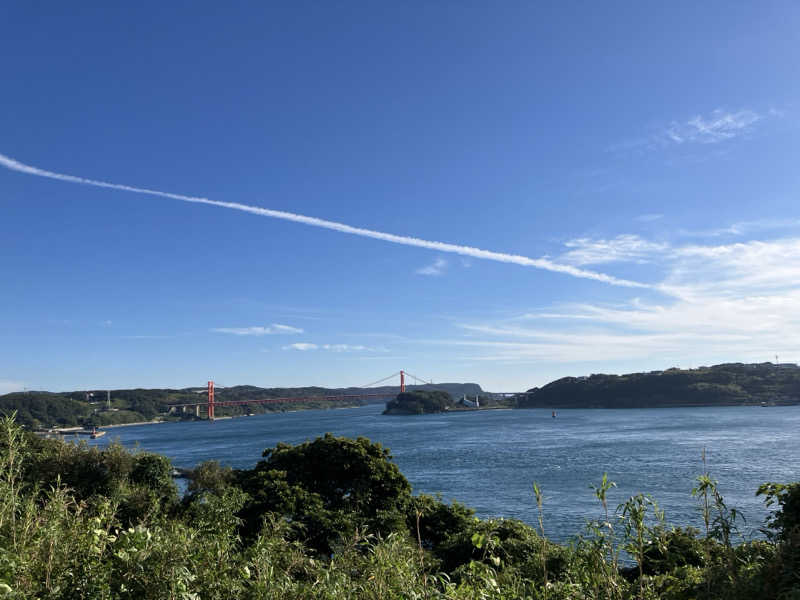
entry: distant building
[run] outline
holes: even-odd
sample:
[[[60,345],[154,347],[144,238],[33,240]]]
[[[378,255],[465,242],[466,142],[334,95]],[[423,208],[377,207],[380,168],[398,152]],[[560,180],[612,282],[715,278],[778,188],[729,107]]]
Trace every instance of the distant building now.
[[[472,408],[479,408],[480,406],[479,401],[479,397],[476,395],[474,402],[468,399],[465,394],[460,402],[464,406]]]

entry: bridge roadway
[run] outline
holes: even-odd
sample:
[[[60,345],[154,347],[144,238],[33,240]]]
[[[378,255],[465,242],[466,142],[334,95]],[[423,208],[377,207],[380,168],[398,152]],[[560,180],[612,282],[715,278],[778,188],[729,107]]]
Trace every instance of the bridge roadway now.
[[[193,407],[199,418],[200,406],[206,406],[208,420],[214,420],[215,406],[239,406],[249,404],[267,404],[290,403],[316,401],[359,400],[371,398],[389,398],[397,395],[392,392],[380,392],[332,395],[300,396],[239,400],[215,400],[215,383],[209,380],[207,401],[201,402],[194,402],[170,405],[170,412],[180,409],[185,413],[187,408]],[[408,376],[419,384],[432,385],[432,381],[428,382],[402,370],[382,379],[360,387],[367,388],[381,384],[398,375],[400,379],[400,393],[404,392],[406,388],[404,379]],[[508,394],[495,394],[503,396],[508,396]]]
[[[171,409],[205,406],[211,404],[215,406],[237,406],[249,404],[265,404],[276,403],[303,402],[321,400],[331,401],[338,400],[349,400],[371,398],[386,398],[396,396],[396,393],[390,392],[382,393],[331,395],[299,396],[285,397],[267,398],[252,400],[218,400],[169,405]]]

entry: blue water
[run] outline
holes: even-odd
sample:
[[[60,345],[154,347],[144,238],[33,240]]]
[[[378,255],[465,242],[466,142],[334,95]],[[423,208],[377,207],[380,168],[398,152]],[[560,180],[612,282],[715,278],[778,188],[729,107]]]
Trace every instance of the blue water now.
[[[365,436],[389,447],[398,466],[418,492],[440,493],[445,500],[455,499],[475,509],[480,517],[514,517],[533,524],[537,513],[531,485],[535,479],[544,491],[546,535],[562,542],[582,531],[587,519],[600,517],[600,507],[588,485],[599,482],[604,471],[619,486],[608,494],[612,508],[634,493],[651,493],[665,510],[667,520],[674,525],[700,524],[697,501],[689,495],[696,476],[702,472],[701,452],[705,446],[709,468],[728,504],[741,510],[747,519],[746,535],[754,535],[768,513],[754,494],[760,482],[800,480],[800,444],[796,443],[800,422],[800,407],[746,407],[601,410],[562,410],[554,420],[549,410],[507,410],[419,416],[381,416],[382,404],[352,409],[299,411],[208,422],[175,423],[118,428],[94,443],[106,444],[111,439],[169,456],[176,466],[189,467],[211,458],[236,468],[251,467],[261,458],[262,451],[280,441],[298,443],[329,432],[350,437]]]

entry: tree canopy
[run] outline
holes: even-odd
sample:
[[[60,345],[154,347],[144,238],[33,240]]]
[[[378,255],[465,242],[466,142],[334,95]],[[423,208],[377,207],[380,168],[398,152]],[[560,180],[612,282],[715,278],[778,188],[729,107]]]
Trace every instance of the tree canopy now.
[[[238,485],[250,496],[242,514],[251,535],[259,528],[261,519],[267,511],[290,515],[293,523],[301,526],[312,546],[324,552],[330,550],[330,543],[343,532],[359,525],[377,533],[387,533],[400,527],[411,498],[411,486],[393,462],[387,449],[362,437],[355,439],[341,438],[328,434],[323,437],[295,446],[282,443],[263,452],[264,459],[251,470],[237,472]]]
[[[453,400],[448,392],[440,390],[416,390],[412,391],[400,393],[395,399],[388,402],[384,414],[418,414],[437,413],[445,411],[453,406]]]
[[[518,406],[524,408],[614,408],[759,404],[800,404],[800,368],[790,365],[730,363],[694,369],[678,369],[621,375],[594,374],[587,377],[568,377],[557,380],[518,398]]]

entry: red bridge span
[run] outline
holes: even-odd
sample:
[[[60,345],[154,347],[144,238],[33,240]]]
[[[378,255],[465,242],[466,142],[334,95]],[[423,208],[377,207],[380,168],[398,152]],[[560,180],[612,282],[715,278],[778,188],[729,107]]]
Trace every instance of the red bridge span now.
[[[272,397],[260,399],[236,400],[215,400],[215,385],[213,381],[209,381],[206,401],[170,405],[170,413],[179,410],[186,413],[188,409],[193,409],[199,418],[203,406],[209,420],[213,421],[215,417],[215,407],[222,406],[236,406],[260,404],[303,403],[301,402],[323,401],[358,400],[380,398],[388,398],[394,394],[390,392],[364,392],[349,394],[315,395],[306,396]],[[399,376],[400,392],[404,392],[406,388],[406,378],[410,378],[415,384],[430,385],[434,382],[424,380],[402,370],[382,379],[355,388],[365,389],[385,383]]]

